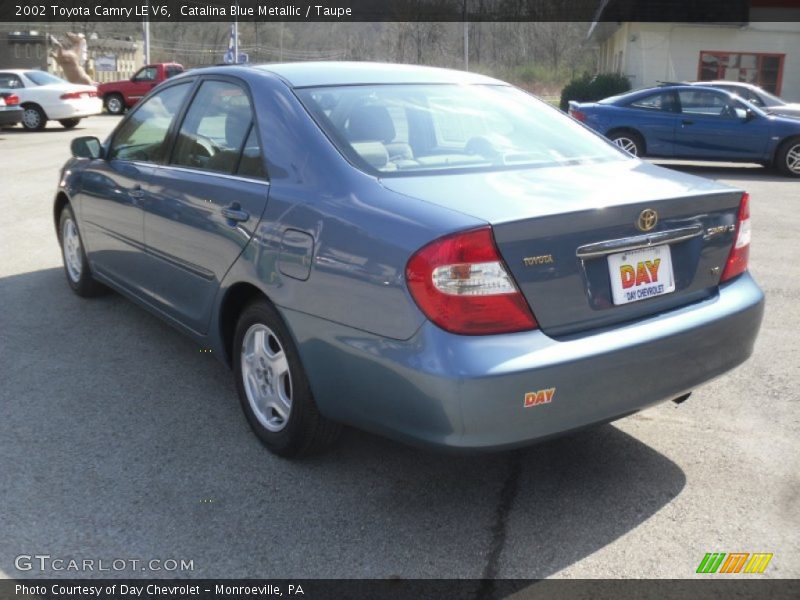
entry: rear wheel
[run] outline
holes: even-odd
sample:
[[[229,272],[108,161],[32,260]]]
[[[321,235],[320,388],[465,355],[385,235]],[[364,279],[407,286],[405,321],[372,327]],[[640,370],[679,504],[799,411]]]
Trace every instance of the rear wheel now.
[[[800,177],[800,137],[785,141],[779,148],[776,154],[775,165],[783,174],[795,177]]]
[[[38,131],[44,129],[47,122],[47,118],[43,110],[37,104],[24,104],[23,109],[22,124],[25,129],[31,131]]]
[[[643,156],[644,152],[644,142],[640,135],[634,132],[626,131],[618,131],[610,134],[608,137],[613,143],[633,156]]]
[[[123,113],[125,109],[124,101],[121,95],[114,93],[106,96],[104,101],[106,109],[110,114],[119,115]]]
[[[80,124],[81,118],[72,118],[68,119],[64,119],[58,121],[65,129],[71,129]]]
[[[276,309],[264,300],[259,300],[246,307],[238,321],[232,353],[237,390],[243,410],[254,433],[269,450],[281,456],[294,457],[314,453],[330,445],[338,436],[340,426],[322,416],[317,407],[293,340]]]
[[[72,290],[78,295],[84,297],[90,297],[100,295],[107,292],[107,288],[93,278],[85,253],[75,217],[70,206],[66,205],[62,210],[59,221],[59,238],[67,281]]]

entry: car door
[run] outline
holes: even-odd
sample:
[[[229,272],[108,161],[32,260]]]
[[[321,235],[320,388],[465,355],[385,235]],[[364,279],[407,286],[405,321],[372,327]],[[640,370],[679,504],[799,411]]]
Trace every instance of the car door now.
[[[145,240],[149,258],[148,271],[152,274],[150,294],[164,312],[198,333],[206,333],[214,300],[222,279],[251,238],[266,205],[269,189],[251,99],[244,84],[234,79],[208,78],[201,83],[182,119],[169,160],[155,169],[144,216]]]
[[[630,125],[635,127],[644,136],[647,154],[653,156],[672,156],[674,149],[674,135],[678,120],[677,107],[677,102],[674,92],[669,90],[663,90],[635,99],[625,107],[631,110],[626,117],[630,119]]]
[[[147,185],[156,164],[164,154],[169,131],[193,83],[188,81],[162,90],[133,110],[114,133],[103,158],[94,160],[86,167],[82,175],[81,189],[77,197],[85,245],[89,251],[88,258],[97,272],[136,293],[140,293],[148,274],[145,267],[143,215],[142,204],[146,199]]]
[[[707,89],[678,90],[681,113],[679,124],[675,131],[675,157],[727,160],[760,160],[763,156],[769,133],[766,121],[754,114],[748,115],[747,106],[724,92]]]
[[[130,89],[127,99],[134,103],[138,101],[150,92],[158,83],[158,68],[154,66],[146,66],[139,70],[131,79]]]

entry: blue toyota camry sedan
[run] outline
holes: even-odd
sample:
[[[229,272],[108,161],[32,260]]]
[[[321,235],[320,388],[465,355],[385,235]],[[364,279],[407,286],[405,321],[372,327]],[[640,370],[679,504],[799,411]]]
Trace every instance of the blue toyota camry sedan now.
[[[512,447],[627,415],[664,400],[683,400],[693,389],[748,359],[762,319],[763,294],[747,271],[750,236],[749,199],[743,190],[647,164],[523,91],[484,76],[440,69],[368,63],[308,63],[208,68],[189,71],[158,86],[124,118],[107,140],[75,138],[55,196],[54,219],[69,286],[82,297],[113,289],[164,319],[230,366],[243,410],[255,434],[271,450],[283,456],[300,456],[331,444],[343,423],[412,442],[452,448],[489,449]]]
[[[725,90],[694,84],[670,85],[640,90],[602,100],[596,103],[571,102],[569,111],[572,116],[607,137],[619,146],[634,155],[682,159],[752,162],[775,168],[787,176],[800,177],[800,119],[772,114]]]

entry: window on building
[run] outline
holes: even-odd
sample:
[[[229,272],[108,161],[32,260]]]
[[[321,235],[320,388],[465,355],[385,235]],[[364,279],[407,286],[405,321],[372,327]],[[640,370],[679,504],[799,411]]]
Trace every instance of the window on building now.
[[[744,82],[756,85],[771,93],[779,95],[782,79],[784,54],[745,53],[702,51],[700,55],[698,70],[698,77],[699,81],[723,80]]]

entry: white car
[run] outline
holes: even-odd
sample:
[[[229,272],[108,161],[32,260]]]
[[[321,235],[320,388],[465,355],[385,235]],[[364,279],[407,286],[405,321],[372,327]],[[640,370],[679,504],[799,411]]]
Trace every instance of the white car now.
[[[73,84],[44,71],[32,70],[9,69],[0,71],[0,92],[12,92],[19,97],[19,102],[23,109],[22,124],[26,130],[40,130],[44,128],[48,120],[57,120],[64,127],[68,129],[76,126],[82,118],[102,113],[102,100],[98,97],[96,88],[88,85]]]

